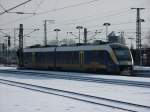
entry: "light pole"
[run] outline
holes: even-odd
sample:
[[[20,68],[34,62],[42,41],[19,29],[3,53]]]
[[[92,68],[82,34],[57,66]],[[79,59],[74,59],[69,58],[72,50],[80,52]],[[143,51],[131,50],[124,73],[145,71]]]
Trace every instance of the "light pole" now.
[[[112,25],[109,23],[105,23],[102,25],[106,26],[106,40],[109,41],[108,36],[108,26]]]
[[[82,26],[78,26],[75,28],[79,30],[79,44],[80,42],[80,30],[84,28]]]
[[[55,23],[54,22],[54,20],[44,20],[44,44],[46,47],[47,43],[47,22]]]
[[[59,43],[58,36],[58,32],[62,30],[59,29],[57,28],[53,30],[56,32],[56,37],[57,47],[58,45],[58,41]]]

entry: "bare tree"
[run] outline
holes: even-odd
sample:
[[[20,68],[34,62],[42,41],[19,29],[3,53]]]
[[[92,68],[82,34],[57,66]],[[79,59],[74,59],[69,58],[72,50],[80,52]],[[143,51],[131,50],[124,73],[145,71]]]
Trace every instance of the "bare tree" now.
[[[67,38],[63,39],[63,40],[58,42],[58,45],[71,45],[75,44],[75,41],[72,39],[65,39]],[[57,45],[57,40],[52,40],[47,43],[50,45]]]
[[[148,35],[147,37],[149,46],[150,46],[150,32],[149,30]]]
[[[75,44],[75,41],[72,39],[63,39],[62,42],[62,44],[69,45]]]
[[[145,37],[147,43],[142,46],[144,47],[150,47],[150,29]]]
[[[57,40],[52,40],[48,42],[48,45],[57,45]]]

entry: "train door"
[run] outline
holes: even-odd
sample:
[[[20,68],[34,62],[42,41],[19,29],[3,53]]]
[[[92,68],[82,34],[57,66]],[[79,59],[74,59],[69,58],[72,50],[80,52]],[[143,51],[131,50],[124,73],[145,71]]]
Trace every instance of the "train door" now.
[[[84,51],[80,51],[79,56],[79,62],[81,69],[82,69],[84,62]]]
[[[118,66],[113,62],[112,57],[108,52],[103,53],[105,54],[104,57],[106,67],[106,71],[111,73],[115,73],[115,71],[118,71]]]
[[[35,52],[32,52],[32,67],[35,67],[36,63],[35,62]]]

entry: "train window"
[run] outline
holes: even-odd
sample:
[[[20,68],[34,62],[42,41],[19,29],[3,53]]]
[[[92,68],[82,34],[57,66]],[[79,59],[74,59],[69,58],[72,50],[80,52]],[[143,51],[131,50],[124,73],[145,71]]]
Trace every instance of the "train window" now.
[[[73,53],[72,51],[72,63],[75,64],[79,64],[79,52],[78,51],[74,51]]]
[[[128,47],[121,45],[110,45],[114,52],[119,62],[120,61],[131,61],[132,60],[130,52],[128,48]]]
[[[26,64],[30,64],[32,61],[32,57],[31,59],[32,56],[30,52],[28,53],[29,52],[25,53],[24,54],[24,63]]]
[[[56,59],[57,64],[79,64],[79,52],[75,51],[76,52],[72,51],[60,51],[62,52],[57,52],[56,57],[57,61]]]
[[[56,60],[57,64],[62,64],[61,58],[59,58],[63,55],[62,54],[61,52],[57,52],[56,55]]]
[[[43,57],[44,54],[41,52],[37,52],[35,57],[37,57],[35,59],[37,64],[42,64],[43,62],[44,55]]]
[[[36,56],[35,60],[36,58],[36,63],[41,63],[41,57],[40,59],[41,55],[40,57],[41,53],[37,52],[35,58]]]
[[[118,49],[114,49],[114,51],[119,62],[120,61],[127,60],[131,60],[131,56],[129,50],[130,49],[124,48],[120,48]]]
[[[35,60],[37,61],[34,61],[38,64],[40,64],[51,63],[53,59],[53,53],[47,52],[37,52],[35,56]]]
[[[54,63],[54,52],[49,52],[48,55],[48,62],[50,63]]]
[[[104,54],[105,56],[104,51],[85,51],[84,54],[84,64],[89,64],[93,63],[104,64],[104,60],[105,62],[104,58]]]
[[[104,60],[106,65],[112,65],[113,63],[113,61],[110,55],[107,51],[103,51],[104,53]]]

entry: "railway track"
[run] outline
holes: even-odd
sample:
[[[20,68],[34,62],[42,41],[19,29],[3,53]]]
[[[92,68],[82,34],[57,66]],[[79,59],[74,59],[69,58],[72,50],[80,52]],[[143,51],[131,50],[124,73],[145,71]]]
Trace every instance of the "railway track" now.
[[[116,109],[121,110],[127,112],[148,112],[150,111],[150,107],[148,106],[147,106],[136,104],[120,101],[110,99],[99,97],[83,94],[69,91],[57,89],[53,88],[45,87],[37,85],[30,84],[14,81],[2,79],[0,79],[0,83],[3,84],[4,84],[8,85],[22,88],[34,91],[50,94],[59,96],[69,98],[71,99],[80,101],[93,104],[103,106],[110,108],[115,109],[115,111],[117,111]]]
[[[131,86],[138,87],[150,88],[150,82],[134,81],[123,80],[117,79],[112,79],[98,78],[90,77],[83,75],[74,75],[68,74],[70,75],[60,74],[44,73],[38,72],[26,71],[10,70],[0,70],[0,73],[7,73],[14,74],[23,75],[21,74],[32,76],[44,77],[49,78],[64,79],[70,80],[81,81],[89,82],[100,83],[112,84],[119,85]]]

